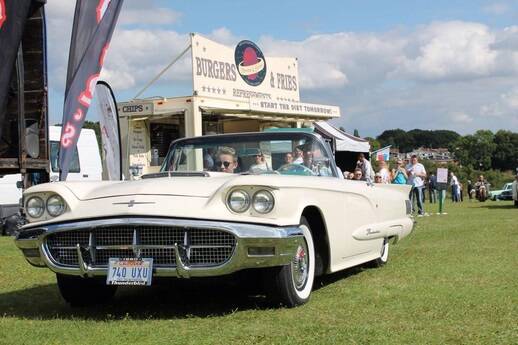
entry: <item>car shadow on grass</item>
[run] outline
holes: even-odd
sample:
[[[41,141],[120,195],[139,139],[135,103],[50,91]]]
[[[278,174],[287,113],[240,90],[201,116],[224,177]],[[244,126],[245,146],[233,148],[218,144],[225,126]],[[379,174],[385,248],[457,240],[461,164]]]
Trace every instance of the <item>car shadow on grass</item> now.
[[[113,302],[106,305],[98,305],[82,308],[71,308],[61,297],[56,284],[48,284],[0,294],[0,316],[36,319],[76,318],[93,320],[142,319],[156,318],[161,319],[171,319],[195,317],[221,316],[233,313],[239,310],[266,309],[273,307],[263,295],[258,294],[249,287],[244,288],[235,283],[232,279],[212,279],[196,280],[183,280],[156,281],[152,287],[120,287]]]
[[[228,315],[238,311],[251,310],[265,310],[283,307],[267,298],[263,284],[256,274],[251,273],[246,275],[236,275],[223,278],[212,278],[181,280],[180,279],[156,280],[151,287],[120,287],[113,302],[106,305],[99,305],[83,308],[71,308],[61,297],[56,284],[47,284],[10,292],[0,293],[0,316],[42,320],[75,318],[100,321],[130,319],[182,319],[196,317],[212,317]],[[319,290],[363,271],[366,267],[358,267],[317,278],[314,285],[314,291]]]

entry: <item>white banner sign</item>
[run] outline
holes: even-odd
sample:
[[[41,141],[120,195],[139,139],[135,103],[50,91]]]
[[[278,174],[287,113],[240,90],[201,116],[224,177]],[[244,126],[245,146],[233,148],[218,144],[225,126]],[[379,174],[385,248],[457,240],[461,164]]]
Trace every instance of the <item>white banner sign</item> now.
[[[265,57],[259,47],[251,41],[240,41],[234,49],[217,43],[197,34],[191,34],[192,54],[193,86],[195,95],[221,98],[240,101],[247,101],[251,98],[274,102],[296,102],[300,101],[299,88],[298,63],[296,58]]]
[[[121,180],[121,159],[120,136],[119,130],[118,115],[116,111],[116,102],[113,94],[108,84],[102,81],[97,83],[95,94],[98,100],[100,111],[100,121],[103,155],[103,180],[105,176],[109,180],[114,181]]]
[[[340,116],[340,108],[336,106],[296,102],[280,101],[271,101],[254,99],[250,99],[250,110],[254,111],[281,114],[296,115],[307,116],[322,117],[327,118]]]
[[[448,183],[448,169],[446,168],[438,168],[437,171],[436,180],[437,178],[437,183]]]

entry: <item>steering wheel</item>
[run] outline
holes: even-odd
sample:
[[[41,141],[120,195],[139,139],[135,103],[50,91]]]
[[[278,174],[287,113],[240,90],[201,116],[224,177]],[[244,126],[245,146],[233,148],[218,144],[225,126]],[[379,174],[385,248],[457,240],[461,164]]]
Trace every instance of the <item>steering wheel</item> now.
[[[289,163],[291,164],[286,164],[277,169],[277,172],[281,174],[282,175],[293,175],[310,176],[314,176],[315,174],[312,170],[305,166],[301,164],[297,164]]]

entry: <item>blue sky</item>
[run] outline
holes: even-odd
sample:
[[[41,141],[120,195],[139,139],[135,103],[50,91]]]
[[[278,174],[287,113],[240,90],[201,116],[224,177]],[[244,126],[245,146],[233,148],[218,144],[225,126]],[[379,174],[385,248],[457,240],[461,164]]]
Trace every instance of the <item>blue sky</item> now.
[[[401,26],[410,28],[434,21],[462,20],[480,22],[496,27],[510,26],[517,22],[516,1],[500,2],[477,0],[439,0],[389,1],[371,0],[353,1],[349,0],[299,1],[292,0],[278,1],[265,0],[260,2],[250,1],[221,1],[158,1],[161,6],[172,8],[184,14],[177,26],[180,30],[209,32],[219,27],[224,26],[237,33],[256,39],[264,35],[270,35],[278,39],[299,40],[313,33],[328,33],[346,31],[362,31],[366,32],[391,30]],[[490,7],[498,4],[509,7],[506,13],[491,12]]]
[[[452,129],[464,134],[483,128],[492,130],[509,129],[518,132],[518,0],[490,1],[486,0],[456,1],[272,1],[251,2],[239,1],[180,1],[126,0],[106,60],[104,78],[111,83],[119,101],[128,100],[187,44],[188,32],[198,32],[224,44],[232,45],[245,38],[255,41],[268,56],[298,56],[301,94],[302,101],[337,105],[341,107],[342,117],[332,122],[351,131],[357,127],[363,136],[374,136],[389,128]],[[60,122],[62,108],[64,80],[74,5],[73,0],[50,0],[47,5],[47,18],[49,30],[49,71],[51,123]],[[190,94],[191,84],[186,60],[170,71],[144,95],[178,96]],[[88,118],[96,120],[93,112]]]

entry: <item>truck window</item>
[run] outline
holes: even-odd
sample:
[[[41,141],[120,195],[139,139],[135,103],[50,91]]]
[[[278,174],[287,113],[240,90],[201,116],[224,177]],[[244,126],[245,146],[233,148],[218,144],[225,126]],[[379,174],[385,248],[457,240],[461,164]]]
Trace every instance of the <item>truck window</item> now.
[[[59,172],[58,161],[59,145],[59,141],[50,141],[50,154],[51,168],[52,172]],[[80,171],[80,166],[78,153],[77,146],[74,150],[73,156],[71,162],[69,172],[72,173],[79,173]]]

